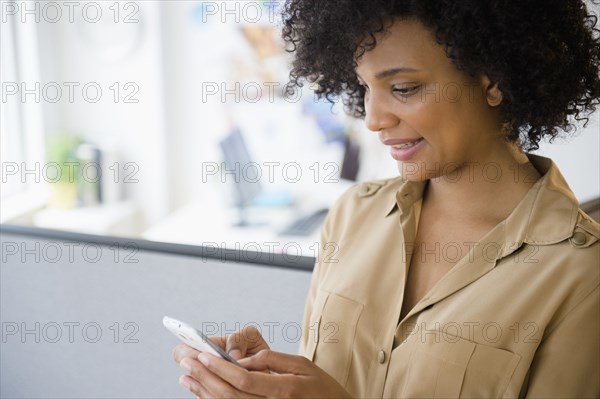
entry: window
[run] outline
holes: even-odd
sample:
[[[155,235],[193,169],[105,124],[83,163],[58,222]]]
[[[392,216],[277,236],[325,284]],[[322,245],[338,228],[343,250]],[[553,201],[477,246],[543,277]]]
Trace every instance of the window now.
[[[19,134],[20,128],[19,105],[18,100],[9,94],[17,86],[16,65],[16,57],[14,45],[14,27],[11,18],[1,24],[0,47],[1,51],[0,62],[0,77],[2,84],[2,100],[0,104],[0,157],[2,164],[2,173],[0,198],[4,199],[25,189],[25,185],[16,175],[12,175],[24,157],[21,139]]]
[[[44,157],[44,146],[42,116],[42,107],[40,102],[34,101],[33,96],[23,99],[21,95],[22,84],[32,88],[40,79],[38,53],[37,28],[35,21],[22,23],[17,15],[4,14],[0,27],[0,76],[1,84],[0,119],[0,161],[1,165],[0,196],[2,203],[2,213],[0,221],[5,222],[43,204],[47,197],[47,187],[35,172],[27,175],[22,172],[25,170],[41,170]]]

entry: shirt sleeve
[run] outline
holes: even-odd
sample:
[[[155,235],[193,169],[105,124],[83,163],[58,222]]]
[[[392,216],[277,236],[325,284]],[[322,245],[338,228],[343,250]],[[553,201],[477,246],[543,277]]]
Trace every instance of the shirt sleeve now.
[[[589,294],[573,309],[559,323],[546,337],[537,350],[530,371],[529,383],[525,397],[530,398],[600,398],[600,296],[599,285]]]

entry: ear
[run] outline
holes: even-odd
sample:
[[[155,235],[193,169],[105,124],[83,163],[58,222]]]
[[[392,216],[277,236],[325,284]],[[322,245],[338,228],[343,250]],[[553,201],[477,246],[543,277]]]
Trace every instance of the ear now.
[[[501,91],[498,86],[498,83],[492,83],[487,74],[482,77],[483,88],[484,86],[486,94],[486,99],[488,103],[491,107],[495,107],[500,105],[503,99],[503,95]]]

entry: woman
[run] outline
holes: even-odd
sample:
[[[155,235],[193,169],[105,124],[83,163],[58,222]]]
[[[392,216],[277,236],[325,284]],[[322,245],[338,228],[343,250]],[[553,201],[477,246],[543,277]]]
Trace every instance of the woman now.
[[[175,349],[174,357],[189,373],[179,381],[198,397],[596,397],[600,396],[599,365],[600,308],[599,287],[600,226],[583,213],[553,161],[529,153],[543,137],[552,138],[569,127],[569,118],[580,120],[597,108],[600,96],[600,41],[595,19],[580,0],[478,1],[345,1],[291,0],[285,6],[283,35],[296,55],[291,84],[301,87],[303,79],[317,83],[320,96],[342,96],[349,111],[364,119],[397,161],[401,177],[354,186],[341,197],[328,215],[322,231],[322,246],[336,245],[335,257],[317,261],[305,313],[301,357],[272,352],[254,329],[214,339],[245,366],[246,370],[181,345]]]

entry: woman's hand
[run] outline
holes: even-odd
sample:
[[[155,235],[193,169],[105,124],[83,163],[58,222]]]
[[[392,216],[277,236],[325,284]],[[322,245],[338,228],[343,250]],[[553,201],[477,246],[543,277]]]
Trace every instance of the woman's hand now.
[[[249,356],[253,355],[264,349],[270,349],[268,345],[259,332],[255,327],[249,326],[228,336],[216,336],[210,337],[210,340],[222,348],[232,357],[237,360]],[[196,359],[200,352],[184,344],[180,344],[173,350],[173,356],[176,362],[180,363],[183,358],[188,357]]]
[[[255,328],[250,327],[227,337],[216,337],[212,339],[234,357],[244,368],[239,367],[225,360],[207,353],[201,353],[185,345],[178,345],[174,351],[174,358],[189,374],[180,378],[180,383],[199,398],[256,398],[261,397],[284,398],[308,398],[312,397],[329,398],[348,398],[352,397],[332,377],[304,357],[270,351],[266,343]]]
[[[212,342],[216,344],[228,353],[232,357],[237,360],[253,355],[265,349],[270,349],[268,345],[259,332],[255,327],[249,326],[228,336],[214,336],[209,338]],[[173,358],[177,363],[181,363],[183,359],[188,358],[196,361],[200,353],[199,351],[183,343],[176,346],[173,351]]]
[[[265,349],[269,349],[268,345],[260,333],[255,327],[249,326],[228,336],[213,336],[208,338],[222,348],[232,357],[237,360],[253,355]],[[183,343],[176,346],[173,351],[173,359],[184,368],[187,368],[183,366],[190,363],[199,365],[198,359],[199,351]],[[180,383],[185,379],[185,375],[180,378]]]
[[[333,378],[306,358],[267,350],[263,350],[256,354],[238,362],[247,369],[241,368],[221,358],[205,353],[200,354],[197,361],[184,360],[181,366],[188,369],[189,375],[183,377],[180,382],[195,395],[201,398],[257,398],[261,397],[274,398],[347,398],[351,397]],[[263,373],[267,369],[272,373]]]

